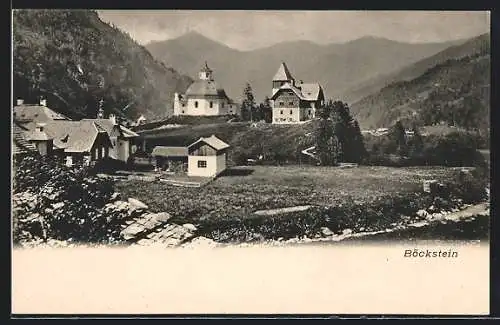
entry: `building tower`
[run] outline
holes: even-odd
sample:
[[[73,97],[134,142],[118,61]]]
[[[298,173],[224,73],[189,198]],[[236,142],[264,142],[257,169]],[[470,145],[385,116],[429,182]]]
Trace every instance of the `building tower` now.
[[[278,70],[273,79],[272,84],[273,82],[272,89],[272,95],[274,95],[278,89],[286,83],[289,83],[294,86],[295,85],[295,81],[285,63],[286,62],[282,62]]]
[[[206,80],[213,81],[213,72],[208,66],[207,62],[205,60],[205,65],[199,72],[199,79],[202,80]]]

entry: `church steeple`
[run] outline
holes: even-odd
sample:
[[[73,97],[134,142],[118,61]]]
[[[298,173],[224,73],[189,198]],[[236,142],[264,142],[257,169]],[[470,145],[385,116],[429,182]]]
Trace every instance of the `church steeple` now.
[[[204,80],[213,80],[213,72],[208,66],[207,61],[205,61],[205,65],[202,68],[199,73],[199,79]]]

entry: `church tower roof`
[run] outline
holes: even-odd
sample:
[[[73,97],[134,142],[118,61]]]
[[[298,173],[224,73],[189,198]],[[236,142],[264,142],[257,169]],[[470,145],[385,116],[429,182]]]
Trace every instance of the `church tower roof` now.
[[[205,61],[205,64],[200,71],[201,72],[209,72],[209,73],[213,72],[208,66],[207,61]]]

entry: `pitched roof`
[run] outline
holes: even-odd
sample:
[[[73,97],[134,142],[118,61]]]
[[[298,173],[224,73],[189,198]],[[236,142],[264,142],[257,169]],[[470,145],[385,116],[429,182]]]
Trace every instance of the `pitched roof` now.
[[[285,62],[282,62],[277,72],[273,78],[273,81],[285,81],[292,80],[293,78]]]
[[[280,90],[284,90],[288,89],[293,91],[301,100],[310,101],[315,101],[319,99],[319,96],[322,91],[321,86],[317,83],[301,83],[300,88],[288,83],[283,84],[270,98],[274,100],[277,96]]]
[[[152,154],[152,156],[173,157],[177,157],[186,156],[188,155],[188,151],[187,147],[175,147],[161,146],[157,146],[153,149]]]
[[[286,83],[280,87],[270,98],[274,100],[277,96],[277,95],[281,90],[285,90],[288,89],[293,91],[300,99],[305,100],[306,100],[301,91],[301,90],[289,83]]]
[[[188,146],[188,148],[192,147],[200,142],[204,142],[216,150],[221,150],[231,147],[226,143],[218,138],[214,135],[211,136],[206,138],[202,137],[193,143]]]
[[[13,112],[14,120],[22,122],[24,121],[28,122],[45,122],[53,120],[68,120],[70,119],[62,114],[58,113],[47,107],[39,105],[24,104],[22,105],[14,106]]]
[[[91,120],[71,121],[56,120],[48,123],[45,129],[46,133],[53,138],[54,144],[57,148],[62,148],[67,152],[86,152],[90,151],[99,133],[107,134],[106,130]]]
[[[12,152],[14,155],[24,153],[33,152],[37,151],[36,147],[26,139],[26,134],[27,130],[17,123],[14,122],[12,130],[13,134],[12,135]]]
[[[300,89],[303,96],[306,100],[318,100],[320,94],[322,90],[322,89],[319,83],[303,83],[300,85]]]
[[[115,128],[115,124],[109,119],[84,119],[84,121],[94,121],[97,125],[103,129],[111,136]],[[120,124],[119,128],[121,135],[122,136],[127,138],[134,137],[138,137],[139,135],[131,130]]]

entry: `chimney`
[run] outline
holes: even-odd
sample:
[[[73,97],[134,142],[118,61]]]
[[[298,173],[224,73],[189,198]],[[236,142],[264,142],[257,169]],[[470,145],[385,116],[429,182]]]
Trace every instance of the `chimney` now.
[[[24,104],[24,100],[20,98],[18,98],[16,102],[16,106],[19,106]]]

